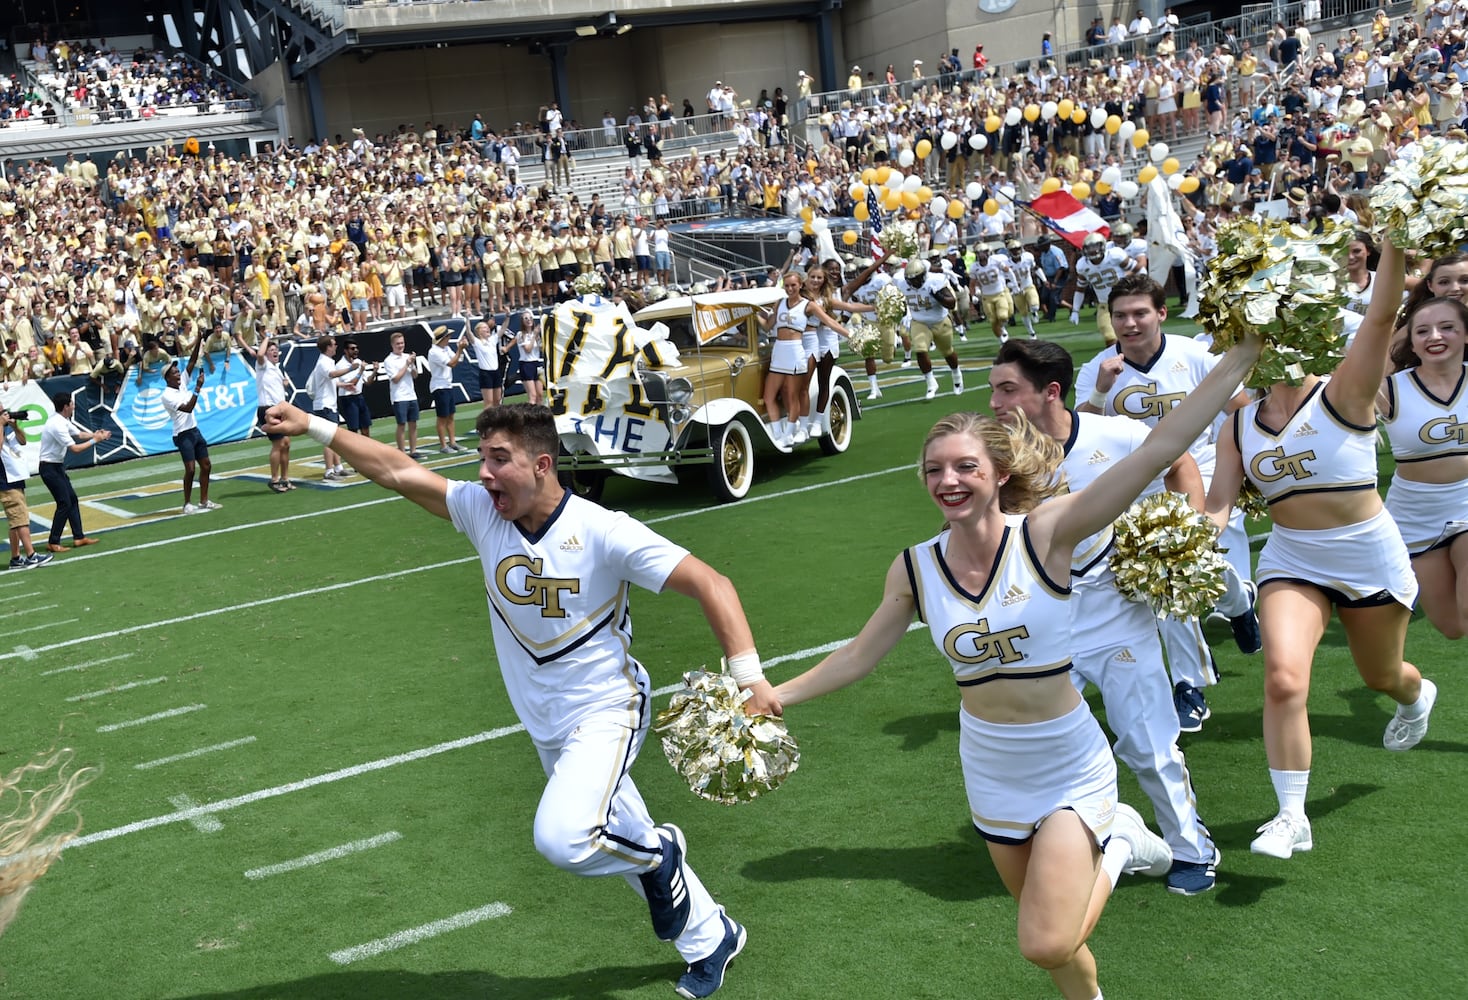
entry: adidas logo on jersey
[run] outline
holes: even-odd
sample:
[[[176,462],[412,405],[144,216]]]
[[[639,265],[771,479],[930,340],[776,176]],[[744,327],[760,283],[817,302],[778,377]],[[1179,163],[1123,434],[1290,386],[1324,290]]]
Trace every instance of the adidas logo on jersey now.
[[[1298,438],[1298,437],[1313,436],[1319,434],[1307,421],[1300,426],[1292,436]]]
[[[1187,366],[1185,362],[1181,360],[1176,360],[1169,370],[1169,371],[1174,373],[1179,372],[1187,372]]]
[[[1088,465],[1095,465],[1108,463],[1111,461],[1110,457],[1100,450],[1095,450],[1088,460]]]
[[[1122,663],[1136,663],[1136,659],[1129,649],[1124,648],[1112,658],[1117,662]]]
[[[1004,594],[1001,601],[1002,606],[1007,607],[1030,599],[1030,595],[1016,584],[1013,584]]]
[[[572,535],[560,544],[559,549],[566,552],[582,552],[584,548],[582,544],[576,536]]]

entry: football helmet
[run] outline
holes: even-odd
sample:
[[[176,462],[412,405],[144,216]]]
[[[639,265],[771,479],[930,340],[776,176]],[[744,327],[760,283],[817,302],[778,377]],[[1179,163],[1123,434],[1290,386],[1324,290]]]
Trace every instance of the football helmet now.
[[[1124,222],[1120,222],[1112,227],[1111,235],[1116,245],[1125,247],[1131,241],[1134,232],[1133,227],[1129,224]]]
[[[1098,233],[1091,233],[1084,238],[1082,245],[1082,252],[1085,257],[1094,263],[1099,263],[1104,259],[1107,247],[1105,238]]]

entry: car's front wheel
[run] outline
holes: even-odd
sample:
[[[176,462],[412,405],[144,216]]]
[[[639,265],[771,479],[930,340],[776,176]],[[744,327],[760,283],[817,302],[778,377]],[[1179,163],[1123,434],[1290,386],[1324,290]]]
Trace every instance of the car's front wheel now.
[[[558,478],[562,486],[570,490],[575,494],[588,500],[599,503],[603,495],[609,472],[604,469],[577,468],[579,469],[562,469],[558,471]],[[562,455],[567,454],[562,447]]]
[[[824,455],[835,455],[845,452],[849,447],[853,431],[854,408],[849,387],[844,381],[836,381],[831,387],[830,398],[828,404],[829,432],[817,440]]]
[[[754,450],[749,430],[740,422],[736,420],[709,430],[710,447],[712,452],[712,462],[709,468],[709,484],[715,499],[721,502],[731,502],[744,498],[751,488],[754,471]]]

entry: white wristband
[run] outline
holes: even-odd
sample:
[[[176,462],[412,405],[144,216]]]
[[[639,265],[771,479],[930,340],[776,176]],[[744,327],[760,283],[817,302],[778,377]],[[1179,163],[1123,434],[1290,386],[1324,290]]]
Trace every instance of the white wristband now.
[[[1088,400],[1089,404],[1099,410],[1104,411],[1108,398],[1109,393],[1098,389],[1093,391]]]
[[[338,425],[320,416],[312,415],[309,419],[307,433],[310,438],[324,446],[330,446],[337,431]]]
[[[756,650],[752,649],[728,658],[725,662],[729,673],[740,687],[746,687],[764,680],[760,659]]]

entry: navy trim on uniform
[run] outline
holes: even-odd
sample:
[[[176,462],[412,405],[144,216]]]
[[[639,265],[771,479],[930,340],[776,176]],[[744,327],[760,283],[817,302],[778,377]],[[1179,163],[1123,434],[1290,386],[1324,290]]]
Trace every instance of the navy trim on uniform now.
[[[911,549],[903,549],[903,556],[904,563],[911,591],[914,597],[919,622],[926,623],[921,602],[918,596],[920,592],[917,583]]]
[[[1003,558],[1010,539],[1011,529],[1007,523],[988,572],[983,594],[973,595],[960,586],[947,565],[939,542],[935,542],[933,547],[936,563],[950,585],[958,594],[975,604],[982,605],[997,576],[997,572]]]
[[[1420,552],[1410,554],[1410,558],[1414,559],[1422,555],[1450,546],[1454,541],[1468,533],[1468,527],[1463,530],[1456,532],[1440,539],[1425,549]]]
[[[1262,415],[1264,400],[1256,407],[1254,418],[1255,425],[1269,436],[1277,439],[1289,425],[1324,387],[1325,382],[1318,382],[1288,416],[1282,428],[1274,429],[1263,421]],[[1339,420],[1332,411],[1331,416],[1348,427],[1354,426]],[[1374,427],[1370,430],[1375,431]]]
[[[1233,430],[1233,438],[1236,449],[1242,457],[1243,450],[1241,441],[1242,433],[1242,415],[1245,408],[1243,407],[1235,410],[1231,416],[1231,422]]]
[[[1416,463],[1431,461],[1444,457],[1468,455],[1468,448],[1457,448],[1428,455],[1409,457],[1394,458],[1397,465]]]
[[[987,842],[1013,846],[1021,846],[1033,839],[1034,831],[1028,836],[1021,838],[1012,838],[989,834],[975,823],[973,827],[983,840]]]
[[[1396,418],[1397,402],[1396,398],[1395,379],[1388,377],[1385,383],[1385,391],[1387,399],[1387,411],[1382,415],[1383,422],[1390,423]]]
[[[1033,567],[1040,580],[1056,593],[1068,595],[1072,592],[1069,580],[1064,586],[1053,581],[1045,570],[1043,565],[1035,550],[1029,535],[1027,519],[1022,522],[1021,533],[1026,552]]]
[[[1360,484],[1347,484],[1322,486],[1289,490],[1267,500],[1267,507],[1283,500],[1306,494],[1319,493],[1340,493],[1373,490],[1377,489],[1377,483],[1364,483]]]
[[[1389,592],[1385,590],[1378,591],[1364,598],[1352,598],[1338,590],[1313,581],[1292,577],[1273,577],[1258,584],[1261,589],[1274,583],[1289,583],[1310,587],[1320,592],[1335,606],[1345,608],[1381,607],[1400,602]]]
[[[1456,402],[1463,388],[1465,375],[1468,375],[1468,365],[1465,365],[1460,371],[1459,377],[1452,391],[1447,399],[1442,399],[1436,396],[1422,381],[1418,376],[1419,369],[1409,369],[1409,376],[1423,394],[1428,398],[1441,406],[1450,407]]]
[[[511,636],[526,654],[539,666],[546,664],[576,650],[603,628],[610,626],[616,612],[614,610],[594,626],[586,630],[577,638],[569,644],[544,656],[538,655],[520,641],[513,627],[500,611],[490,595],[489,605],[505,625]]]
[[[1069,672],[1072,667],[1072,661],[1068,658],[1061,664],[1045,670],[1029,672],[1021,672],[1011,671],[997,672],[981,677],[956,680],[958,687],[972,687],[981,685],[992,681],[1004,679],[1037,679]]]
[[[1377,428],[1375,423],[1369,426],[1358,425],[1344,419],[1326,397],[1322,393],[1321,402],[1323,408],[1330,418],[1344,427],[1362,433],[1376,434]]]
[[[1149,373],[1152,368],[1160,359],[1166,348],[1168,335],[1162,334],[1158,350],[1143,364],[1139,365],[1122,356],[1126,364],[1134,369],[1144,373]],[[1122,354],[1119,340],[1116,349],[1118,354]]]
[[[532,544],[538,543],[545,535],[561,514],[565,507],[571,494],[570,490],[563,490],[563,495],[559,503],[538,531],[532,534],[519,525],[518,520],[514,523],[524,539]]]
[[[1071,427],[1070,432],[1063,446],[1063,454],[1068,457],[1078,437],[1079,431],[1079,414],[1073,409],[1067,409],[1067,413],[1071,415]]]
[[[1114,533],[1113,536],[1098,555],[1078,570],[1073,567],[1071,575],[1072,579],[1085,576],[1101,563],[1109,558],[1115,547]]]

